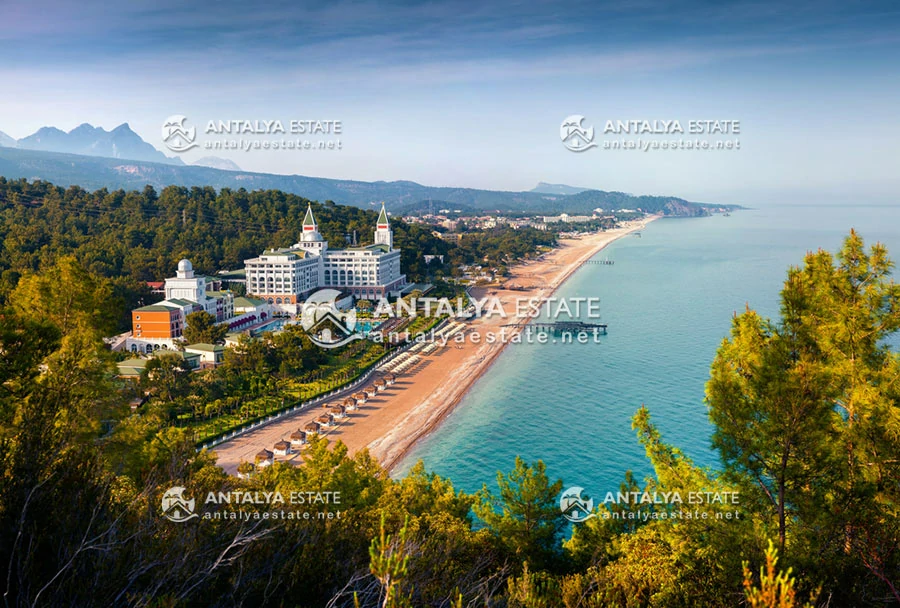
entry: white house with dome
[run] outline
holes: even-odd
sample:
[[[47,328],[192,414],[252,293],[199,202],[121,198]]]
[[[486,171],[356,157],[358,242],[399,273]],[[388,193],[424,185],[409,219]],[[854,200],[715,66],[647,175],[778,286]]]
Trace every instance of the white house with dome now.
[[[188,259],[181,259],[178,264],[175,278],[166,278],[164,291],[166,299],[178,298],[191,300],[199,303],[206,299],[206,276],[195,276],[192,264]]]
[[[218,282],[205,276],[195,276],[192,264],[187,258],[179,261],[175,277],[166,279],[164,289],[166,301],[185,300],[197,304],[208,313],[216,317],[217,321],[221,322],[234,317],[234,297],[231,291],[218,291]]]
[[[311,207],[307,208],[299,243],[287,248],[268,250],[256,258],[245,260],[247,293],[263,300],[285,312],[296,313],[297,307],[311,292],[324,288],[331,288],[351,294],[358,298],[376,299],[398,294],[407,283],[400,267],[400,250],[393,247],[393,235],[383,203],[374,234],[374,243],[367,246],[344,249],[329,249],[328,244],[319,232]]]

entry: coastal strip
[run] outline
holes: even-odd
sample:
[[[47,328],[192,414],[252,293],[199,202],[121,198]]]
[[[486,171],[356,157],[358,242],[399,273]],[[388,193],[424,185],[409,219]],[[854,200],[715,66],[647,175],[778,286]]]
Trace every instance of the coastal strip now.
[[[488,370],[510,340],[474,343],[468,339],[458,344],[452,341],[429,356],[423,356],[420,363],[399,376],[395,384],[367,401],[342,424],[327,433],[328,440],[344,442],[351,455],[365,448],[389,471],[395,468],[418,441],[437,428],[482,374]],[[501,302],[509,318],[495,316],[475,319],[466,323],[466,332],[477,331],[481,333],[505,331],[508,338],[522,330],[529,319],[516,317],[515,303],[517,299],[549,297],[581,266],[615,240],[639,230],[656,216],[652,216],[640,221],[630,222],[620,228],[575,239],[562,239],[558,246],[536,261],[525,262],[512,267],[506,285],[517,285],[516,289],[487,286],[473,289],[473,297],[497,297]],[[285,417],[246,434],[226,441],[215,447],[218,462],[229,474],[235,474],[241,461],[252,461],[256,453],[290,437],[291,433],[316,417],[320,412],[312,410]],[[275,458],[297,461],[298,454],[287,458]]]
[[[389,431],[381,438],[368,445],[370,451],[390,473],[403,461],[416,444],[438,428],[482,375],[486,373],[508,345],[509,341],[486,346],[487,353],[477,351],[461,367],[462,374],[450,374],[446,390],[427,391],[427,387],[421,387],[430,395],[394,429]],[[496,294],[504,301],[524,297],[550,297],[586,262],[619,238],[641,230],[647,224],[660,216],[649,216],[643,220],[629,223],[624,227],[591,236],[581,240],[567,239],[544,260],[528,265],[518,265],[512,269],[510,280],[506,283],[531,282],[540,285],[540,278],[549,275],[553,278],[542,287],[534,287],[527,291],[516,291],[496,290]],[[472,293],[474,297],[483,297],[490,288],[479,288],[479,292]],[[519,323],[515,333],[521,332],[528,323]],[[554,276],[553,269],[562,269]]]

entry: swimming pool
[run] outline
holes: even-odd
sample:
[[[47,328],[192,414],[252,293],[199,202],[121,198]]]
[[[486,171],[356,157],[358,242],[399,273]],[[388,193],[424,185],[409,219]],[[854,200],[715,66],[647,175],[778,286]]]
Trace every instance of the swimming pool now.
[[[371,331],[377,327],[380,323],[364,320],[366,321],[357,321],[354,329],[358,332],[363,333],[367,333]]]
[[[282,330],[289,320],[282,318],[277,318],[261,326],[251,330],[251,336],[257,336],[267,332],[277,332]]]
[[[279,332],[288,324],[292,323],[291,319],[283,318],[276,318],[269,322],[250,331],[251,337],[256,337],[267,332]],[[366,334],[378,327],[381,323],[367,320],[357,321],[353,331]]]

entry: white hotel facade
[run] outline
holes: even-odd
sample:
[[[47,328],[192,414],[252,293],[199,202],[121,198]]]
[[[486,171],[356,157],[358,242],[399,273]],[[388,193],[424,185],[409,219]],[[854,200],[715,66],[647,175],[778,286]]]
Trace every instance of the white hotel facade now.
[[[311,207],[307,208],[300,242],[288,248],[268,250],[256,258],[245,260],[247,294],[264,300],[284,312],[296,313],[298,305],[313,291],[324,288],[330,288],[349,293],[358,298],[375,299],[398,294],[407,283],[400,267],[400,250],[393,247],[393,236],[385,209],[382,204],[374,235],[374,244],[366,246],[332,251],[319,232]]]

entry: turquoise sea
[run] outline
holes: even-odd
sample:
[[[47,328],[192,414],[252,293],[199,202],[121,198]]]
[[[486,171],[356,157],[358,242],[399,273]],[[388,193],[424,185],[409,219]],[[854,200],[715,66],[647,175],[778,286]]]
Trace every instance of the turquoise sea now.
[[[900,207],[850,206],[844,208],[784,205],[735,212],[730,216],[656,220],[639,237],[627,236],[610,245],[596,257],[614,259],[615,265],[585,265],[565,283],[556,295],[601,297],[602,321],[609,325],[609,333],[597,344],[511,344],[438,429],[419,443],[395,471],[400,475],[421,458],[428,469],[450,478],[457,487],[473,492],[486,482],[493,488],[497,470],[509,471],[517,454],[529,461],[543,459],[552,478],[562,478],[566,486],[581,486],[593,495],[617,490],[626,470],[632,469],[640,478],[652,471],[629,423],[638,406],[645,403],[666,441],[681,448],[699,464],[718,466],[709,441],[711,431],[703,398],[709,366],[722,339],[728,334],[733,314],[748,305],[766,315],[777,316],[779,292],[788,266],[801,264],[806,251],[821,248],[836,251],[852,226],[870,243],[879,240],[888,246],[895,260],[900,261]]]

